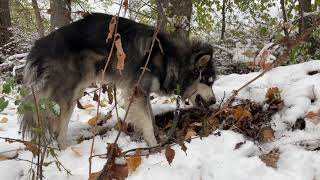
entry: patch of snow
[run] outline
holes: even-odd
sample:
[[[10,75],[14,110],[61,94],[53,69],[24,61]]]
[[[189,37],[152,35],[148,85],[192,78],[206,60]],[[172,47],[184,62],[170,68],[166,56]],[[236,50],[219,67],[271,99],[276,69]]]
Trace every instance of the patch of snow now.
[[[176,179],[186,180],[200,179],[207,180],[211,179],[236,180],[293,180],[311,180],[320,179],[320,154],[316,151],[307,151],[300,146],[302,141],[310,144],[319,145],[320,137],[320,126],[306,120],[306,129],[293,131],[287,126],[295,122],[297,118],[305,117],[306,112],[320,110],[320,73],[309,75],[310,71],[320,70],[320,60],[315,60],[301,64],[279,67],[273,69],[241,91],[237,97],[243,99],[250,99],[257,102],[263,102],[268,88],[276,86],[281,90],[281,96],[284,101],[284,108],[272,117],[272,127],[275,131],[275,141],[265,144],[259,144],[245,139],[242,135],[231,131],[221,131],[221,135],[211,135],[203,139],[195,138],[190,143],[186,143],[187,149],[186,153],[181,150],[180,146],[176,145],[172,147],[175,151],[175,156],[170,166],[167,161],[163,152],[155,154],[142,158],[142,163],[135,172],[129,175],[128,179],[132,180],[149,179]],[[83,105],[92,104],[94,108],[85,110],[75,108],[70,123],[68,135],[69,147],[65,150],[56,153],[61,163],[74,174],[70,177],[64,172],[60,172],[54,163],[44,168],[44,175],[48,180],[72,179],[83,180],[88,179],[88,160],[90,153],[91,140],[86,140],[78,144],[76,140],[81,136],[91,136],[90,127],[88,120],[96,115],[96,102],[92,100],[92,95],[87,95],[80,100]],[[219,77],[213,88],[219,104],[222,99],[226,100],[231,95],[232,91],[240,87],[260,73],[258,72],[240,75],[234,74]],[[27,178],[30,163],[22,161],[8,160],[0,162],[0,179],[23,179]],[[17,112],[13,101],[9,99],[10,103],[8,108],[0,114],[0,118],[7,117],[8,123],[0,123],[0,137],[21,138],[18,132],[19,126]],[[106,153],[107,143],[112,143],[117,135],[117,131],[113,128],[116,122],[116,115],[112,111],[113,117],[105,123],[111,129],[103,137],[97,136],[95,140],[94,155]],[[277,169],[269,168],[257,157],[262,153],[276,148],[280,150],[280,158]],[[169,98],[157,97],[151,101],[155,114],[168,110],[175,109],[175,102]],[[127,135],[121,133],[118,145],[124,150],[139,147],[146,147],[146,143],[134,141]],[[0,140],[0,152],[17,149],[23,149],[24,145],[17,143],[10,143]],[[95,157],[93,161],[93,172],[100,171],[107,159]],[[24,150],[19,150],[19,158],[28,160],[32,160],[32,153]],[[100,110],[105,114],[113,109],[114,104],[108,104]],[[125,112],[121,102],[119,106],[119,115],[122,119]],[[236,143],[247,141],[239,149],[235,149]],[[53,161],[52,157],[48,157],[45,162]],[[108,99],[104,94],[101,99]]]

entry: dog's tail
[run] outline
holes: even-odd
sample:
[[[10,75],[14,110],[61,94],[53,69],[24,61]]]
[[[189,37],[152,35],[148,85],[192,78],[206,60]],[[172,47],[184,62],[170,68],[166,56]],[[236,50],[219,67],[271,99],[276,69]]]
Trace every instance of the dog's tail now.
[[[23,80],[25,88],[29,90],[29,95],[23,97],[20,105],[18,110],[20,114],[18,118],[20,122],[20,131],[23,139],[32,139],[40,132],[36,130],[39,128],[45,132],[49,130],[49,126],[47,127],[44,120],[41,121],[43,122],[38,122],[43,118],[39,118],[40,114],[43,115],[47,112],[37,112],[35,106],[39,103],[39,99],[38,99],[43,92],[43,84],[44,80],[43,77],[39,77],[37,73],[37,70],[38,66],[33,64],[35,64],[35,59],[30,56],[30,54],[29,54],[23,74]],[[37,102],[35,101],[35,97],[33,96],[37,96]],[[32,90],[34,90],[35,95],[33,95]]]
[[[34,137],[34,134],[32,133],[32,129],[36,127],[37,127],[36,119],[34,117],[34,112],[30,111],[26,111],[24,112],[20,112],[23,114],[19,115],[20,125],[20,130],[23,139],[30,137]],[[23,105],[22,106],[27,106],[35,103],[33,102],[32,101],[32,95],[28,95],[30,96],[25,97],[22,102]],[[24,110],[25,109],[21,110],[24,111]],[[25,107],[21,107],[23,108]]]

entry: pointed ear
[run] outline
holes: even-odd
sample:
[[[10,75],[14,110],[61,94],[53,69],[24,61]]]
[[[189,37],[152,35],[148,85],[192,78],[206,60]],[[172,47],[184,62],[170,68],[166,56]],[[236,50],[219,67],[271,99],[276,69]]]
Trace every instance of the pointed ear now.
[[[211,58],[211,55],[207,54],[203,54],[203,55],[198,56],[196,60],[196,64],[195,62],[196,67],[205,67],[207,65]]]

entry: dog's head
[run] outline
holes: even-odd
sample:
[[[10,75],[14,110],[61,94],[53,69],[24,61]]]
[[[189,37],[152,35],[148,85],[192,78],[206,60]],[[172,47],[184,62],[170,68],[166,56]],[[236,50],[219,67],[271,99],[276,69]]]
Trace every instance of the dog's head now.
[[[191,57],[185,60],[189,63],[188,67],[183,67],[179,77],[182,91],[182,97],[185,99],[189,98],[194,105],[208,107],[216,102],[215,96],[212,89],[212,86],[216,78],[216,74],[213,62],[212,53],[213,55],[213,49],[211,45],[205,43],[197,42],[193,42],[191,46],[192,48]]]
[[[160,93],[169,94],[173,92],[182,96],[183,99],[190,99],[193,104],[197,106],[209,106],[215,103],[215,97],[212,88],[212,86],[215,80],[216,76],[213,59],[213,47],[209,44],[198,41],[190,41],[186,39],[173,39],[168,36],[159,36],[162,47],[164,53],[162,54],[159,47],[152,59],[151,60],[151,71],[159,77]]]

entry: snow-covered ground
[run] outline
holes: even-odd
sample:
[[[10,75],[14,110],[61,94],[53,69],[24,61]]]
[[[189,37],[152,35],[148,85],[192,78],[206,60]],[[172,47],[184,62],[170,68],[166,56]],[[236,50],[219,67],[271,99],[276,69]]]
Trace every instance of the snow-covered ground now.
[[[265,94],[268,88],[276,86],[281,90],[281,95],[285,104],[284,108],[273,116],[272,127],[275,131],[275,141],[265,144],[259,144],[248,140],[239,149],[235,149],[236,144],[245,140],[242,135],[231,131],[222,131],[220,136],[211,135],[202,139],[197,138],[186,144],[187,148],[186,154],[179,146],[173,146],[175,156],[171,165],[169,165],[163,152],[155,154],[142,158],[142,163],[135,172],[131,173],[128,178],[134,180],[146,179],[161,180],[165,179],[184,180],[210,180],[256,180],[260,179],[271,180],[320,180],[320,153],[316,151],[309,151],[300,145],[306,143],[310,145],[320,145],[320,126],[317,122],[306,119],[306,128],[302,130],[296,130],[292,131],[289,127],[299,118],[304,118],[309,111],[319,112],[320,108],[320,60],[315,60],[306,63],[275,68],[240,92],[237,98],[250,99],[257,102],[265,101]],[[81,99],[82,105],[91,104],[95,106],[85,110],[76,108],[72,116],[69,128],[68,138],[70,146],[65,150],[57,153],[59,159],[64,166],[71,171],[72,176],[68,176],[65,172],[58,170],[57,166],[53,163],[44,168],[44,175],[46,179],[62,180],[67,179],[81,180],[88,179],[88,159],[90,152],[91,140],[86,140],[78,144],[76,141],[81,135],[85,136],[90,134],[88,120],[96,115],[95,102],[88,95]],[[218,100],[223,99],[225,93],[227,98],[234,89],[239,88],[260,73],[251,73],[242,75],[234,74],[219,77],[213,88]],[[28,171],[31,165],[29,162],[13,160],[2,160],[0,164],[0,180],[28,179]],[[19,127],[15,105],[11,100],[9,107],[0,114],[0,119],[7,118],[8,120],[0,123],[0,137],[21,138],[18,132]],[[106,152],[107,143],[112,143],[117,135],[117,131],[113,129],[102,137],[96,137],[94,149],[94,154],[102,154]],[[32,153],[24,150],[24,145],[20,143],[10,143],[0,140],[0,152],[18,149],[18,158],[32,161]],[[276,169],[266,166],[258,156],[273,149],[279,149],[280,157]],[[132,141],[129,136],[122,134],[119,141],[119,146],[124,150],[139,147],[145,147],[147,143]],[[174,108],[174,104],[161,97],[153,100],[153,106],[155,113]],[[101,171],[106,159],[95,157],[93,161],[93,172]],[[113,127],[117,116],[113,115],[106,125]],[[113,105],[106,105],[101,112],[106,113],[111,109]],[[122,118],[124,113],[120,103],[119,113]],[[49,156],[45,161],[49,162],[53,159]],[[10,155],[14,156],[16,152],[12,151]]]

